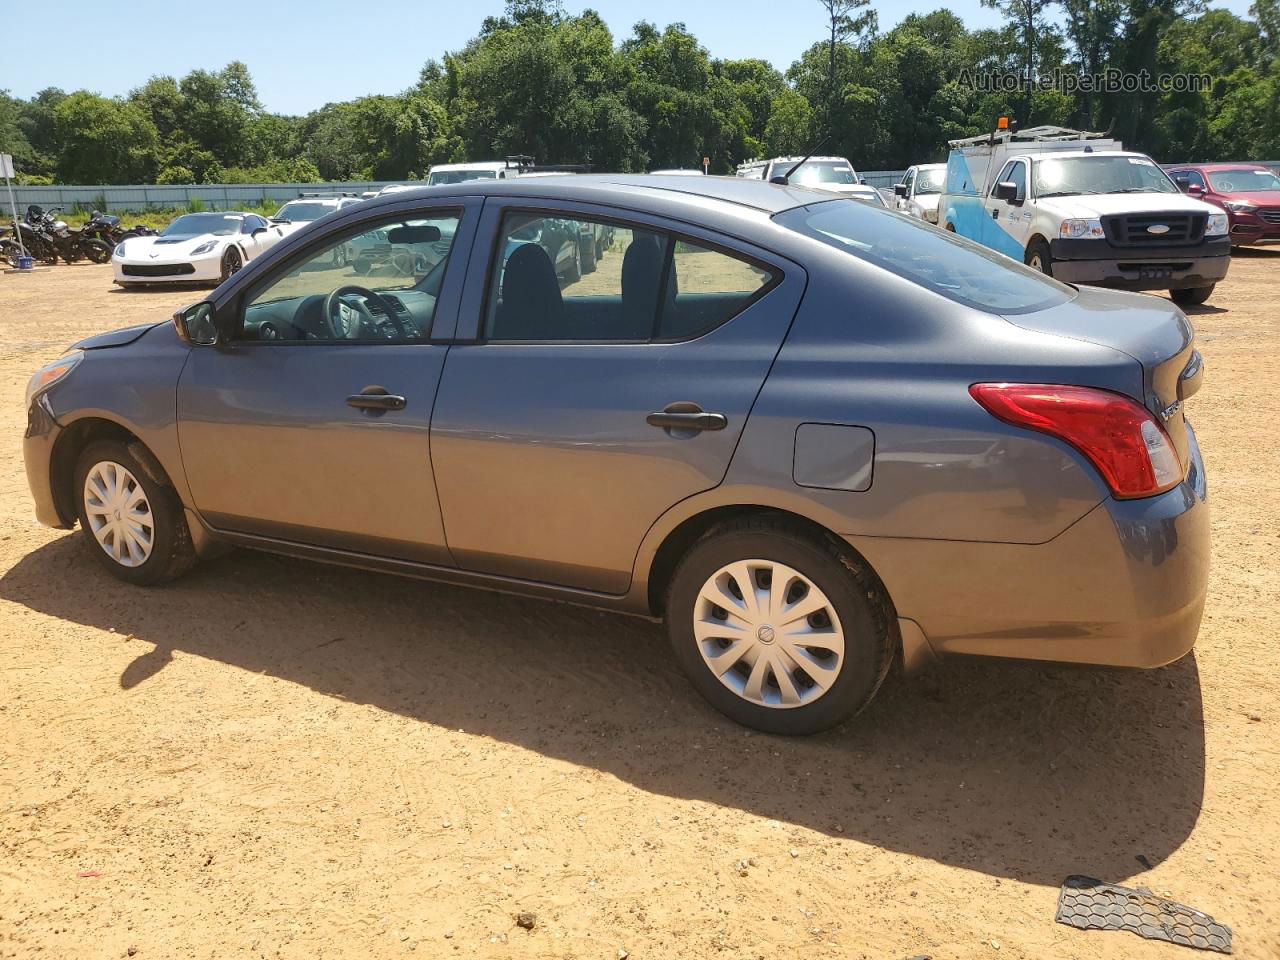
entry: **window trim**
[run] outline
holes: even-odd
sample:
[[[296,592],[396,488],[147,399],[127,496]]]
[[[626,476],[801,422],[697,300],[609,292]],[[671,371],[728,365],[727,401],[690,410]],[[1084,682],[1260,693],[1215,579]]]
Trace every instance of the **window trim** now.
[[[308,347],[331,346],[428,346],[450,341],[433,335],[460,240],[464,240],[464,226],[468,209],[466,205],[449,203],[436,207],[404,207],[363,218],[343,229],[317,237],[277,264],[272,264],[272,269],[237,293],[233,309],[236,317],[235,334],[229,342],[234,347]],[[308,261],[321,252],[353,238],[383,228],[388,224],[414,219],[441,218],[455,216],[458,224],[445,265],[445,274],[441,279],[441,290],[432,313],[430,328],[422,338],[417,340],[392,340],[383,338],[304,340],[250,340],[242,338],[246,310],[253,305],[253,300],[291,270]],[[470,242],[464,256],[470,257]]]
[[[478,345],[562,346],[569,345],[662,345],[692,342],[713,333],[735,319],[783,282],[787,274],[781,268],[719,242],[680,231],[666,224],[651,224],[614,215],[567,210],[563,207],[517,202],[500,206],[496,211],[497,221],[484,270],[484,289],[475,337],[469,342]],[[504,225],[508,215],[533,214],[553,219],[584,220],[603,223],[629,230],[663,234],[668,240],[659,290],[665,288],[677,241],[684,241],[747,263],[768,273],[771,278],[735,311],[714,326],[687,337],[661,338],[657,336],[661,321],[661,310],[656,310],[650,338],[604,339],[556,339],[534,340],[489,338],[485,333],[489,317],[489,309],[497,287],[497,259],[506,236]]]

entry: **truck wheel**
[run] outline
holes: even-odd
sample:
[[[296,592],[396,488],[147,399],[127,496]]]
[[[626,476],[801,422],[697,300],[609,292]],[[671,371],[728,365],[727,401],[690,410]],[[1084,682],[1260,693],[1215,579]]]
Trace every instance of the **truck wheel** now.
[[[1179,305],[1200,305],[1205,303],[1214,291],[1216,284],[1212,284],[1203,287],[1174,289],[1170,291],[1172,300]]]
[[[1052,258],[1048,244],[1044,240],[1036,239],[1028,246],[1024,262],[1036,270],[1048,276],[1052,276]]]

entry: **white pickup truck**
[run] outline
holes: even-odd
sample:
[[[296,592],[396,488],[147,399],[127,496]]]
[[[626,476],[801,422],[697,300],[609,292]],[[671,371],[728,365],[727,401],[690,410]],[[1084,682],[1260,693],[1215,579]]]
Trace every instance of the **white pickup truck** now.
[[[1204,304],[1229,268],[1230,250],[1227,216],[1221,209],[1185,195],[1149,156],[1123,149],[1123,144],[1100,135],[1054,127],[1038,127],[1016,132],[1004,132],[952,142],[944,190],[939,202],[939,226],[981,243],[1063,281],[1134,290],[1168,290],[1178,304]]]

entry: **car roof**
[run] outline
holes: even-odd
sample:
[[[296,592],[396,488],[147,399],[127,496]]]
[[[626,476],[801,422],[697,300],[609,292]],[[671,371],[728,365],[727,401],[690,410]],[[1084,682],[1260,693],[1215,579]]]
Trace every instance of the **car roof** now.
[[[1058,159],[1065,159],[1083,157],[1122,157],[1151,159],[1146,155],[1136,151],[1122,150],[1093,150],[1085,151],[1079,148],[1057,151],[1034,152],[1029,155],[1035,160]],[[1010,155],[1015,156],[1019,155],[1016,150],[1009,150]]]
[[[784,186],[759,180],[729,176],[709,176],[697,177],[655,174],[587,174],[472,181],[455,184],[411,188],[394,193],[397,202],[419,197],[472,196],[535,197],[554,200],[614,203],[625,206],[643,206],[645,200],[663,200],[695,206],[711,203],[745,207],[771,214],[799,206],[833,200],[831,193],[793,185]]]
[[[1270,170],[1265,164],[1244,161],[1240,162],[1190,163],[1170,165],[1167,169],[1187,169],[1208,172],[1219,172],[1243,170]]]

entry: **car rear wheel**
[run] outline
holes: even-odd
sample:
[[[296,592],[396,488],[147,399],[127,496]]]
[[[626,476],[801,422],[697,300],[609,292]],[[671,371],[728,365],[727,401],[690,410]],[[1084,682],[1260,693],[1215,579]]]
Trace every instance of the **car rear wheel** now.
[[[221,281],[225,281],[242,268],[243,264],[242,258],[239,250],[234,247],[230,247],[224,254],[222,260]]]
[[[91,554],[116,577],[136,585],[151,585],[174,579],[192,566],[196,559],[182,505],[172,488],[157,482],[126,444],[116,441],[98,441],[87,446],[78,459],[73,475],[75,503],[84,541]]]
[[[1049,246],[1045,241],[1037,239],[1028,246],[1024,262],[1037,271],[1048,276],[1052,276],[1052,258]]]
[[[1170,291],[1172,300],[1179,305],[1201,305],[1208,301],[1217,284],[1212,284],[1204,287],[1174,289]]]
[[[597,259],[594,240],[588,242],[586,251],[582,253],[580,257],[581,263],[581,270],[583,274],[593,273],[597,267]]]
[[[733,522],[712,530],[695,544],[675,570],[665,609],[667,629],[677,660],[700,693],[715,707],[740,724],[771,733],[806,734],[826,729],[850,718],[868,704],[889,670],[891,651],[888,605],[875,574],[843,545],[783,520],[756,518]]]

